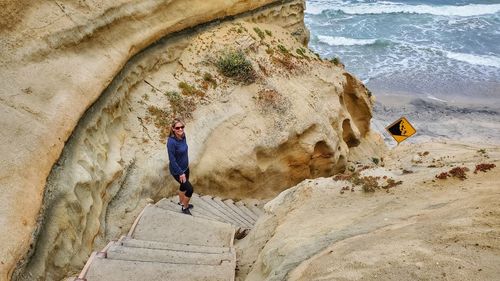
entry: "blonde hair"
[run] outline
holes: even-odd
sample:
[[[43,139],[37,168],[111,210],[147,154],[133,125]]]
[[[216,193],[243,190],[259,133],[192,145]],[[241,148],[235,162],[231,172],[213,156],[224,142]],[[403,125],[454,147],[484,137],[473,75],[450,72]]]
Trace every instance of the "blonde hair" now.
[[[183,127],[184,125],[185,127],[185,124],[183,120],[179,118],[174,118],[171,124],[170,128],[169,137],[175,137],[175,134],[173,129],[177,123],[181,123]]]

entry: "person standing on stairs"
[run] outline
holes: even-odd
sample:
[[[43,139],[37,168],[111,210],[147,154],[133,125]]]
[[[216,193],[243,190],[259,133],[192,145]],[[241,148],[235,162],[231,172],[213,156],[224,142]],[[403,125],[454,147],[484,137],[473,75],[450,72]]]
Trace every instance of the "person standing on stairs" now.
[[[189,209],[194,207],[189,202],[193,193],[193,187],[189,181],[189,171],[188,146],[186,140],[186,136],[184,131],[185,125],[181,119],[175,118],[171,125],[169,136],[167,140],[167,149],[169,160],[169,169],[171,174],[180,185],[178,195],[182,213],[192,215]]]

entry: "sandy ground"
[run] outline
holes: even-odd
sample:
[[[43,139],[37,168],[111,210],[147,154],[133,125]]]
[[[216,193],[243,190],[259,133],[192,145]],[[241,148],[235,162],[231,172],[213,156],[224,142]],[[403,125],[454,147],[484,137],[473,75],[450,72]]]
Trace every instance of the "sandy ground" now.
[[[396,144],[384,128],[389,125],[400,117],[405,116],[415,128],[418,132],[407,141],[414,143],[435,140],[447,140],[494,144],[500,145],[500,104],[498,100],[490,99],[475,99],[463,96],[457,97],[453,102],[431,97],[411,97],[406,93],[377,94],[373,113],[372,128],[384,135],[385,139],[389,146],[394,147]]]
[[[387,177],[403,183],[388,190],[378,188],[374,193],[363,192],[360,186],[354,186],[351,182],[322,178],[303,182],[287,194],[268,203],[271,213],[268,220],[256,226],[256,230],[267,227],[269,235],[250,234],[248,240],[254,239],[253,247],[263,247],[254,264],[245,264],[247,256],[243,250],[240,267],[242,275],[249,270],[246,280],[500,280],[500,146],[483,144],[479,145],[460,142],[433,142],[414,144],[405,141],[391,150],[383,162],[362,171],[363,176]],[[436,175],[456,167],[467,167],[466,179],[461,180],[457,178],[437,179]],[[473,173],[475,166],[481,163],[495,163],[496,167],[486,172]],[[269,227],[273,220],[276,224],[276,228]],[[349,191],[342,191],[342,187],[349,187]],[[244,247],[246,240],[239,244]]]

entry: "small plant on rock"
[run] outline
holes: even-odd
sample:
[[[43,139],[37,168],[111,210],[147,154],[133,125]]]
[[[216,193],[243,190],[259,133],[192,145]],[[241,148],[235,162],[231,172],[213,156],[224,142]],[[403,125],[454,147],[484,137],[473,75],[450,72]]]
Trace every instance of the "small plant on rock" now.
[[[307,55],[305,53],[305,49],[301,47],[302,48],[297,48],[296,51],[296,53],[302,57],[307,57]]]
[[[282,114],[284,114],[289,106],[290,106],[290,102],[283,97],[280,93],[273,89],[261,89],[257,94],[256,100],[257,104],[261,107],[264,112],[268,112],[273,111]]]
[[[195,110],[196,106],[196,105],[192,97],[183,97],[182,95],[175,91],[170,91],[166,93],[165,94],[169,100],[170,106],[174,116],[176,116],[180,117],[184,119],[189,119],[192,117],[191,113]]]
[[[178,86],[181,90],[182,94],[188,96],[195,96],[202,97],[206,94],[204,92],[200,90],[186,82],[180,82],[178,85]]]
[[[283,54],[289,54],[289,53],[288,49],[284,46],[280,44],[277,46],[277,47],[279,51]]]
[[[443,172],[435,176],[437,179],[446,179],[451,176],[447,173],[449,172]]]
[[[235,80],[249,84],[254,82],[256,78],[256,73],[252,66],[251,62],[247,59],[242,51],[237,51],[232,50],[224,52],[217,60],[216,65],[218,69],[224,76],[233,78]]]
[[[466,173],[466,172],[470,170],[466,167],[457,167],[453,168],[447,172],[443,172],[435,176],[436,178],[441,179],[445,179],[449,177],[455,177],[461,180],[465,180],[467,178]]]
[[[363,177],[361,178],[362,184],[362,188],[364,192],[375,192],[375,191],[379,186],[378,187],[378,182],[376,177],[368,176],[367,177]]]
[[[148,106],[147,110],[150,115],[154,118],[154,126],[160,130],[160,139],[164,139],[166,138],[166,134],[168,134],[167,129],[169,127],[170,117],[170,113],[165,110],[155,106],[150,105],[152,106]]]
[[[261,39],[264,39],[265,38],[265,34],[260,28],[256,27],[253,28],[253,29]]]
[[[212,84],[213,88],[216,88],[217,86],[217,82],[212,75],[213,74],[211,74],[207,72],[205,72],[203,76],[203,80],[208,83]]]
[[[467,178],[466,173],[466,172],[470,170],[466,167],[456,167],[452,169],[448,172],[451,176],[461,179],[459,180],[464,180]]]
[[[331,59],[330,58],[330,62],[337,66],[341,64],[340,59],[336,57]]]
[[[492,164],[486,163],[483,163],[476,165],[474,172],[476,175],[478,171],[487,172],[487,171],[496,167],[496,165],[491,163]]]

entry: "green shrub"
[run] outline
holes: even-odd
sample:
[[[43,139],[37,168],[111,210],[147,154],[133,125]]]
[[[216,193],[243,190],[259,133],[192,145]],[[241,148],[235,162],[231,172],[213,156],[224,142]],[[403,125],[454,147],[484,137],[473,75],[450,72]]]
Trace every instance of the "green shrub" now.
[[[203,79],[204,81],[209,83],[212,84],[213,88],[216,88],[217,86],[217,82],[213,77],[211,73],[205,72],[203,76]]]
[[[277,46],[279,51],[283,54],[289,54],[289,51],[282,45],[280,44]]]
[[[254,27],[253,29],[261,39],[264,39],[265,38],[265,34],[262,30],[257,27]]]
[[[305,53],[305,49],[301,47],[301,48],[296,49],[296,53],[302,57],[307,57],[307,55]]]
[[[272,32],[268,30],[265,30],[265,32],[268,36],[272,36]]]
[[[256,74],[252,66],[251,62],[247,59],[242,51],[238,51],[230,50],[231,51],[226,51],[217,59],[216,64],[218,69],[224,76],[233,78],[235,80],[249,84],[254,82],[256,78]]]
[[[340,59],[336,57],[331,59],[330,58],[330,62],[337,66],[341,64],[340,60],[338,60]]]

